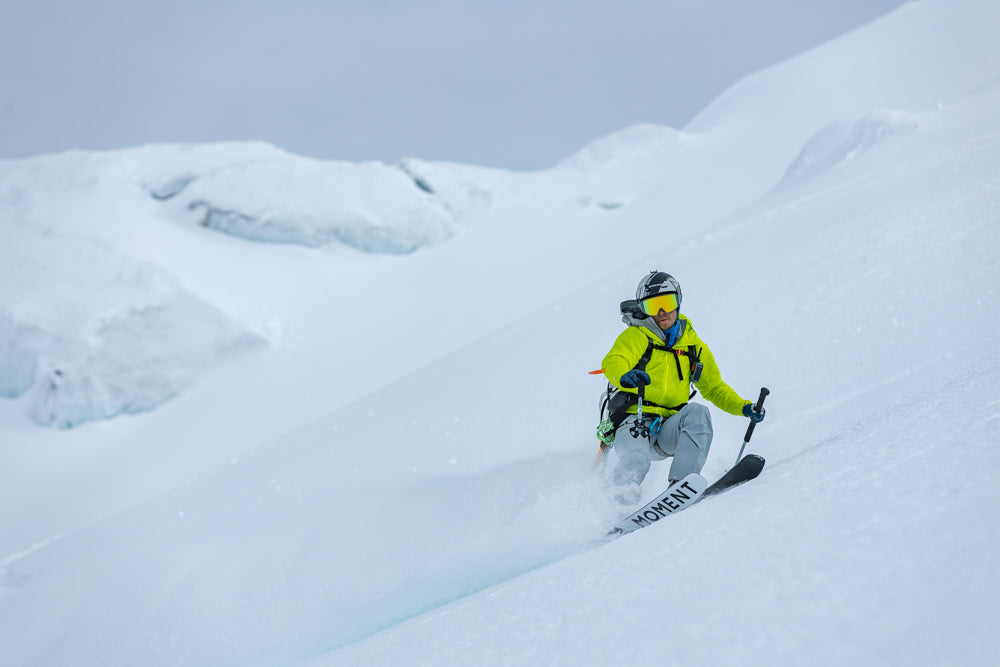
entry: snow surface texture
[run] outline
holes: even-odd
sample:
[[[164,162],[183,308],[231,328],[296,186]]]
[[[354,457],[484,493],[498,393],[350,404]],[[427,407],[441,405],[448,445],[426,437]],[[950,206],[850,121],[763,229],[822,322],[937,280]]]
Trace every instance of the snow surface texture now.
[[[351,168],[300,162],[267,146],[150,147],[95,155],[76,153],[0,163],[4,281],[0,287],[0,344],[5,402],[0,403],[0,644],[10,665],[275,665],[436,664],[988,665],[1000,654],[995,602],[1000,590],[996,483],[1000,312],[1000,52],[995,2],[914,3],[864,28],[740,82],[682,131],[640,125],[604,139],[549,171],[527,174],[415,161],[397,168],[359,164],[354,189],[269,193],[268,181],[314,184]],[[589,470],[600,380],[588,377],[621,328],[616,307],[652,267],[670,270],[685,287],[685,310],[720,361],[726,380],[748,399],[769,386],[768,413],[749,448],[769,459],[761,479],[602,547],[597,541],[616,514]],[[405,217],[424,247],[407,255],[358,253],[310,213],[382,210],[386,229]],[[716,436],[704,473],[711,481],[732,465],[746,422],[713,410]],[[254,242],[205,228],[200,200],[239,214]],[[140,415],[55,431],[37,426],[61,392],[69,392],[53,423],[154,409]],[[661,464],[642,487],[647,500],[666,484]],[[275,239],[271,220],[295,221]]]

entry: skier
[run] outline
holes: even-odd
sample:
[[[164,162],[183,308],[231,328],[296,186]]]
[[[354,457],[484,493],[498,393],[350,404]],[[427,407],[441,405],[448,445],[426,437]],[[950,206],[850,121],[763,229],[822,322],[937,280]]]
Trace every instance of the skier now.
[[[755,411],[752,402],[743,398],[723,381],[712,352],[695,331],[689,319],[679,312],[683,294],[678,281],[670,274],[653,270],[637,285],[636,302],[623,302],[623,320],[629,325],[618,337],[601,364],[610,383],[625,391],[642,396],[642,421],[638,419],[638,400],[627,409],[628,415],[614,433],[614,448],[618,455],[618,463],[612,474],[616,500],[624,504],[635,503],[640,497],[640,485],[649,471],[652,461],[673,457],[668,476],[671,485],[691,473],[700,473],[706,461],[713,435],[710,413],[706,405],[688,402],[694,394],[688,388],[694,383],[706,399],[728,414],[747,417],[754,423],[762,422],[765,410]]]

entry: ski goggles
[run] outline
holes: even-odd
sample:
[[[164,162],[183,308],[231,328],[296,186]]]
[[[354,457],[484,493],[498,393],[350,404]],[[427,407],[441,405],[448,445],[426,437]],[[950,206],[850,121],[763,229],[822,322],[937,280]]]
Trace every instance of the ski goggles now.
[[[642,300],[641,303],[643,310],[647,315],[654,316],[662,310],[668,313],[678,309],[679,305],[676,293],[666,293]]]

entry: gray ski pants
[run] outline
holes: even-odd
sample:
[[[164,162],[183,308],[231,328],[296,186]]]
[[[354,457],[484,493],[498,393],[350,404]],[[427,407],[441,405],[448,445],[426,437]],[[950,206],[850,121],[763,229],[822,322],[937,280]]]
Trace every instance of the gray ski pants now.
[[[660,461],[668,457],[674,457],[669,472],[669,480],[679,480],[691,473],[700,473],[706,461],[713,435],[710,412],[704,404],[689,403],[677,413],[662,423],[658,433],[650,435],[648,440],[640,436],[636,439],[628,432],[637,419],[634,415],[626,419],[615,433],[614,449],[618,457],[618,463],[613,473],[613,482],[618,485],[633,483],[641,484],[650,469],[653,460]],[[650,425],[657,416],[647,414],[642,418]]]

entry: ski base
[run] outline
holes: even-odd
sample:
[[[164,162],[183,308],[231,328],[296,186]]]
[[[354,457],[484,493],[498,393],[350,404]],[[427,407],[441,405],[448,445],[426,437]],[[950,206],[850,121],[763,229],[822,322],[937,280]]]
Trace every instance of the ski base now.
[[[702,497],[709,497],[738,486],[759,476],[765,464],[765,459],[759,455],[750,454],[741,459],[737,464],[718,480],[703,491]]]
[[[766,460],[760,456],[751,454],[744,457],[730,470],[711,485],[699,474],[693,473],[673,485],[644,506],[622,520],[606,534],[610,537],[629,533],[653,524],[670,515],[681,511],[703,499],[724,492],[756,478],[760,475]]]
[[[700,474],[693,473],[674,484],[647,504],[619,522],[608,534],[613,535],[626,534],[653,524],[665,517],[683,510],[692,505],[699,499],[708,486],[707,482]]]

